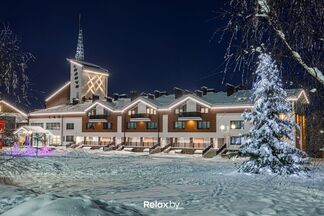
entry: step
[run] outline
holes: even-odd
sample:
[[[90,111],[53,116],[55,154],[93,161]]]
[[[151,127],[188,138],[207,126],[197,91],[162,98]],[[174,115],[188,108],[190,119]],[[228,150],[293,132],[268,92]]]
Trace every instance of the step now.
[[[202,154],[203,152],[203,150],[196,150],[195,149],[194,154]]]
[[[150,148],[146,148],[142,151],[144,152],[148,152],[149,153],[150,152]]]

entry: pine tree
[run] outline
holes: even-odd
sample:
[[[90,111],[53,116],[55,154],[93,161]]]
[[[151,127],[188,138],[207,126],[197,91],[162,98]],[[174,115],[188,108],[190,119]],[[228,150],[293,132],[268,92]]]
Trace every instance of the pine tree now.
[[[258,174],[267,172],[281,174],[297,174],[304,173],[307,169],[305,168],[306,154],[294,147],[294,128],[297,127],[292,118],[292,107],[290,103],[287,99],[287,94],[282,87],[281,79],[279,76],[279,70],[269,54],[263,53],[259,56],[258,66],[256,72],[256,81],[253,87],[253,91],[252,98],[254,105],[251,111],[242,113],[245,121],[253,124],[248,134],[246,134],[246,140],[240,149],[240,153],[250,157],[247,161],[243,162],[239,167],[239,171]]]

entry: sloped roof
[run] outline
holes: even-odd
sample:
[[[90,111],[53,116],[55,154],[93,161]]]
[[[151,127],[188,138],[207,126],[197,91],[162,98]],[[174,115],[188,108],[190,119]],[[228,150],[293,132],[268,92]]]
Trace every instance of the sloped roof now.
[[[83,65],[84,68],[87,69],[94,70],[92,69],[97,70],[108,73],[109,71],[106,69],[98,65],[84,61],[73,59],[69,59],[69,60],[80,64]]]
[[[107,107],[107,108],[117,112],[121,112],[131,106],[136,104],[141,101],[159,109],[168,109],[191,98],[199,103],[204,104],[211,107],[219,107],[224,105],[229,106],[236,106],[245,105],[252,106],[253,104],[251,100],[252,90],[240,90],[227,97],[227,92],[209,92],[201,97],[194,94],[186,94],[176,99],[174,94],[170,95],[164,95],[154,99],[154,100],[144,96],[141,96],[132,101],[130,98],[121,98],[117,100],[111,102],[104,100],[98,100],[93,102],[89,100],[79,104],[74,105],[70,104],[56,106],[45,109],[37,110],[29,114],[31,115],[43,115],[50,114],[48,115],[72,114],[81,114],[87,111],[96,104],[100,104]],[[288,99],[293,100],[299,99],[303,92],[305,95],[304,89],[286,89]],[[308,100],[306,97],[306,103]]]
[[[22,126],[15,131],[14,130],[14,134],[19,133],[17,132],[23,131],[29,133],[36,133],[47,134],[51,134],[51,132],[39,126],[31,126],[27,125],[29,126],[25,125],[27,126]]]

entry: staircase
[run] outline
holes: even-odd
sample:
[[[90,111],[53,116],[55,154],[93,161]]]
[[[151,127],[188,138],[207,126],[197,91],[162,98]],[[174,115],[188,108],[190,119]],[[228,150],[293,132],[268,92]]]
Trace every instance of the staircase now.
[[[160,143],[158,143],[154,145],[149,149],[149,152],[150,154],[159,153],[161,152],[161,148]]]
[[[203,149],[202,156],[205,158],[211,158],[215,156],[216,156],[216,149],[213,148],[213,144],[208,145],[204,150]]]
[[[163,152],[168,153],[171,149],[172,143],[168,143],[168,144],[161,148],[161,152]]]

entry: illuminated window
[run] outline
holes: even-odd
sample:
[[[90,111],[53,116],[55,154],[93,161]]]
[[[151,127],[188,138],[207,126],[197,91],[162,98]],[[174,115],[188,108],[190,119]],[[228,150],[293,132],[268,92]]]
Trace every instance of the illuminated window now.
[[[128,113],[128,115],[134,115],[135,114],[135,110],[129,110]]]
[[[93,109],[88,112],[88,116],[96,115],[96,109]]]
[[[147,113],[147,114],[156,115],[156,110],[152,108],[148,108],[146,109]]]
[[[200,112],[203,113],[208,113],[209,109],[205,107],[201,107]]]
[[[53,135],[52,138],[52,144],[55,145],[60,145],[61,143],[61,136],[57,135]]]
[[[186,112],[186,105],[183,105],[183,106],[175,109],[175,113],[178,114],[185,112]]]
[[[230,121],[230,128],[233,129],[244,129],[244,121],[240,120],[236,120],[234,121]]]
[[[174,124],[174,128],[177,129],[184,129],[185,127],[185,122],[181,121],[175,121]]]

